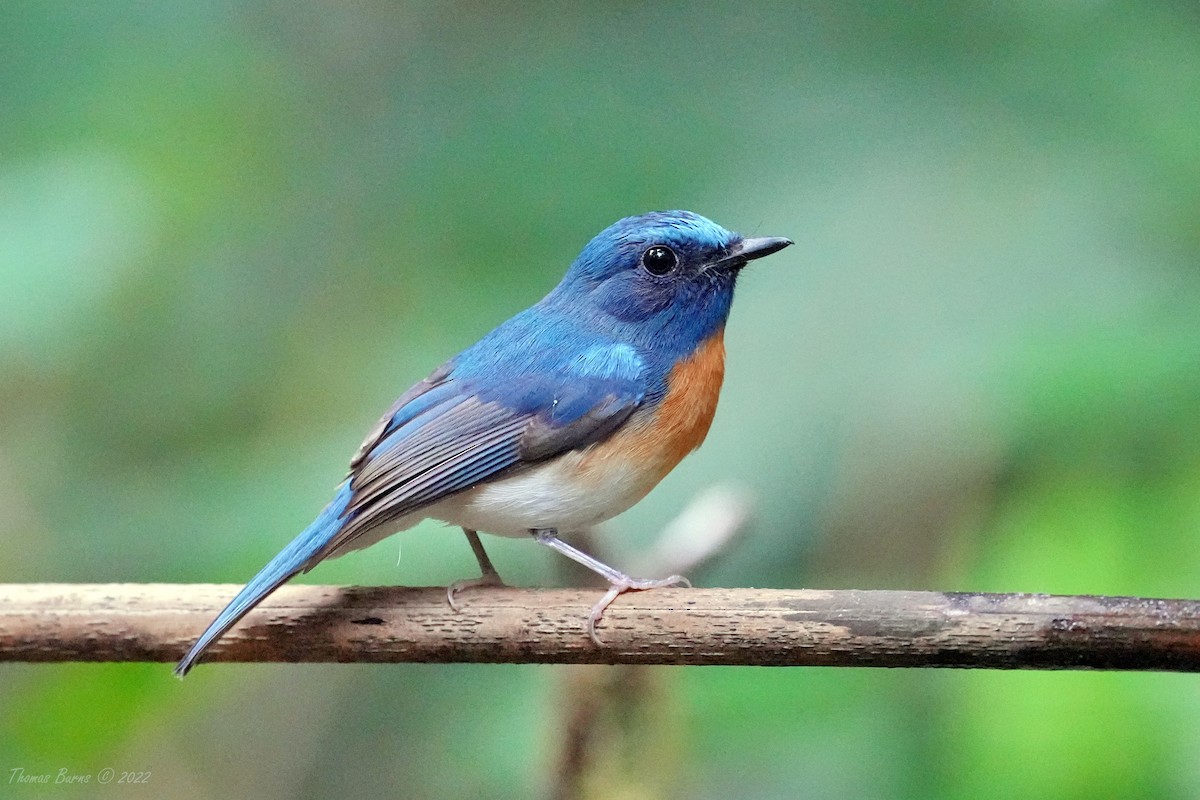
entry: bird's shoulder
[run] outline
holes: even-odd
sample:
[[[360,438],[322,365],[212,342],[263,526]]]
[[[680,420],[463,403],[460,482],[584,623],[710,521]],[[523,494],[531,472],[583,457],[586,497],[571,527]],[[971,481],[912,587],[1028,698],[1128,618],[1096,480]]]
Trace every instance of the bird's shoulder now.
[[[403,438],[405,430],[438,425],[443,412],[455,408],[473,408],[473,415],[526,420],[527,424],[521,433],[520,450],[521,460],[537,460],[572,446],[579,446],[607,434],[641,404],[654,380],[650,360],[634,346],[573,325],[568,321],[530,309],[504,323],[403,393],[371,430],[351,461],[351,473],[357,472],[385,441]],[[460,425],[441,434],[451,437],[472,427]]]

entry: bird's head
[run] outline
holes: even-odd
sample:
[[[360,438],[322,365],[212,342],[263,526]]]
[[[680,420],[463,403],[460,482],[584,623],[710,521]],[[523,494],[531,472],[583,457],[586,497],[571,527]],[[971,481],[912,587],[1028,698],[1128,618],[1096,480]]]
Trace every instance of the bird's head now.
[[[587,315],[626,331],[638,331],[648,336],[700,341],[723,325],[727,317],[737,276],[749,261],[777,252],[793,243],[784,237],[744,238],[697,214],[682,210],[655,212],[624,218],[599,233],[587,244],[547,302],[565,305],[580,315]]]

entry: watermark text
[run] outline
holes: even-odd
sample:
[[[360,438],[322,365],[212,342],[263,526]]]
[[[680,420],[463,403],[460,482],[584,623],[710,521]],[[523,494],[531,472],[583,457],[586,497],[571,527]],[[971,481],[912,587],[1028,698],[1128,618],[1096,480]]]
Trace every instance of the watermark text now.
[[[26,785],[31,787],[57,785],[149,784],[152,774],[150,770],[134,771],[120,771],[109,766],[93,772],[80,771],[65,767],[49,771],[33,771],[21,766],[8,768],[7,776],[0,775],[0,779],[11,785]]]

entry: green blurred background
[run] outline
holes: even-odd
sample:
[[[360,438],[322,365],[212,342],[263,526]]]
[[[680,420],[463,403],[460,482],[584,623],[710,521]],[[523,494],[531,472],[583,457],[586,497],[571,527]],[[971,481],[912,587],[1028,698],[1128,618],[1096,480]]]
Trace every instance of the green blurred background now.
[[[607,554],[624,565],[699,491],[718,482],[744,485],[755,495],[756,525],[720,562],[692,577],[699,585],[948,589],[1200,596],[1200,11],[1194,2],[948,4],[594,5],[178,3],[6,3],[0,26],[0,581],[243,582],[322,507],[366,430],[402,389],[551,287],[591,235],[621,216],[661,208],[690,208],[746,234],[791,236],[798,245],[746,272],[728,331],[729,369],[721,407],[707,444],[644,502],[607,527]],[[530,797],[553,789],[572,669],[529,666],[207,665],[180,684],[165,665],[3,665],[0,669],[0,796],[315,797]],[[653,669],[657,791],[696,798],[1182,798],[1200,796],[1200,692],[1192,676],[792,669]],[[431,585],[474,574],[462,536],[429,523],[370,550],[320,566],[306,582]],[[9,770],[95,772],[104,767],[153,772],[148,787],[16,787]],[[514,583],[555,584],[555,557],[524,541],[489,541],[498,569]],[[632,765],[628,785],[601,784],[598,795],[651,797]]]

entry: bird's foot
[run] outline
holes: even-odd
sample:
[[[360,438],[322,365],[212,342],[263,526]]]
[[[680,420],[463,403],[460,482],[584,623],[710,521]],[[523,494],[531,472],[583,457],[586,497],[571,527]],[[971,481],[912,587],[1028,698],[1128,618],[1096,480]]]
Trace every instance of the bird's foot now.
[[[494,571],[489,573],[485,573],[478,578],[458,580],[450,584],[447,588],[447,600],[450,607],[456,612],[461,612],[461,607],[456,601],[456,596],[462,591],[473,588],[486,587],[507,587],[499,575]]]
[[[479,565],[482,574],[479,578],[459,580],[447,586],[447,602],[456,613],[461,611],[455,599],[458,593],[469,588],[488,587],[502,587],[506,586],[488,556],[476,531],[468,528],[462,528],[466,536]]]
[[[592,641],[598,646],[603,646],[596,631],[596,625],[603,613],[615,600],[620,594],[630,591],[638,591],[682,585],[691,588],[691,582],[679,575],[674,575],[661,579],[639,579],[633,578],[616,569],[581,551],[560,539],[556,529],[532,529],[531,533],[536,541],[553,549],[591,570],[606,579],[610,585],[609,589],[590,611],[587,621],[587,632]]]
[[[599,646],[604,646],[597,633],[596,626],[604,612],[616,599],[621,594],[631,591],[638,591],[676,586],[684,586],[688,588],[692,586],[688,579],[679,575],[674,575],[661,579],[637,579],[622,575],[620,579],[612,581],[608,590],[590,611],[587,620],[587,632],[593,643]]]

